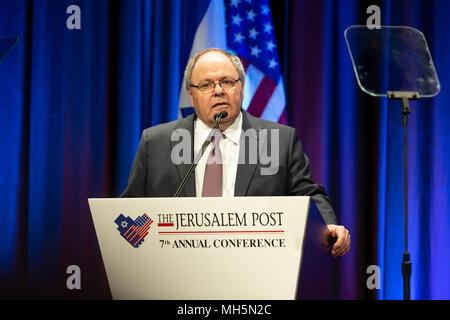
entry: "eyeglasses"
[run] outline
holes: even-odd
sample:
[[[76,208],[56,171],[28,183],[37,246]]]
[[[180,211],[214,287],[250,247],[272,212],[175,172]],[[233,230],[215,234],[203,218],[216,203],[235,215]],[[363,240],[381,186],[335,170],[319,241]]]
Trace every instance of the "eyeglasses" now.
[[[225,90],[230,90],[235,88],[237,82],[241,80],[240,77],[236,80],[229,78],[225,78],[217,81],[214,81],[208,80],[200,82],[199,85],[194,85],[192,84],[189,86],[197,88],[200,92],[204,93],[208,93],[212,92],[215,88],[218,83],[222,89]]]

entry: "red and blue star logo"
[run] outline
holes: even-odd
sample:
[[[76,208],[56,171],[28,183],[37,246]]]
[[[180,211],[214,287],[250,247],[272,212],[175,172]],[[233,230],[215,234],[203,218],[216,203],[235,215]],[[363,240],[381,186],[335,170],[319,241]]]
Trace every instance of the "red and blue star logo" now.
[[[141,215],[133,221],[130,217],[125,217],[122,213],[116,218],[115,222],[118,226],[117,230],[118,229],[122,237],[134,247],[137,248],[141,245],[144,240],[144,238],[148,235],[150,226],[154,221],[146,214]]]

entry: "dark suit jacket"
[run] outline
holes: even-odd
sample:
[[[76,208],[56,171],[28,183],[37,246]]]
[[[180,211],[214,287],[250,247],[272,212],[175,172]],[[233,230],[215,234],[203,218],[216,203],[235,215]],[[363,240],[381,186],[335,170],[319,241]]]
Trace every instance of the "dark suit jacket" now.
[[[309,169],[309,161],[303,150],[295,129],[291,127],[254,117],[243,110],[242,128],[245,133],[249,128],[258,133],[257,137],[259,146],[258,155],[264,154],[273,157],[271,153],[273,141],[279,140],[278,168],[271,175],[263,174],[262,168],[268,168],[267,157],[263,161],[258,157],[257,161],[252,161],[249,155],[251,148],[242,134],[240,145],[240,156],[246,155],[247,162],[238,164],[235,188],[235,196],[311,196],[320,212],[326,224],[337,224],[336,216],[330,204],[324,187],[314,182]],[[183,129],[193,138],[195,115],[193,115],[182,119],[148,128],[143,131],[138,150],[131,170],[127,188],[120,197],[171,197],[190,167],[190,163],[175,165],[171,158],[172,149],[181,141],[171,141],[171,136],[174,130]],[[180,196],[185,197],[196,197],[194,176],[192,174]],[[272,140],[272,129],[276,129],[279,139]],[[193,139],[190,145],[190,158],[193,163]]]

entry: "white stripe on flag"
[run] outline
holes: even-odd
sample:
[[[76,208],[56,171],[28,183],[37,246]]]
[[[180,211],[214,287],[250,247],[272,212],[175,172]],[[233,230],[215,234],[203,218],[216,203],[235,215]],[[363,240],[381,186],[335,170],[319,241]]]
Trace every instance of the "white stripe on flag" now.
[[[251,64],[250,64],[246,72],[244,88],[244,97],[243,101],[242,106],[244,110],[247,110],[260,83],[262,81],[264,77],[264,73],[262,72]]]
[[[272,95],[261,116],[261,118],[276,122],[278,121],[285,108],[285,95],[283,81],[281,77]]]
[[[214,47],[226,49],[226,27],[224,1],[222,0],[211,0],[210,4],[196,32],[190,54],[189,59],[197,52],[210,47]],[[185,88],[185,80],[183,75],[183,81],[181,85],[179,99],[179,107],[178,118],[182,118],[180,109],[186,107],[190,107],[191,103]]]

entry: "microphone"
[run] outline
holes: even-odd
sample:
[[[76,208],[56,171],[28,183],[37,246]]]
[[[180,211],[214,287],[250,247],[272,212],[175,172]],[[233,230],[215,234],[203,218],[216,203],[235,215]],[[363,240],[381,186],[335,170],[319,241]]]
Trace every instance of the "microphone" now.
[[[214,121],[215,119],[217,124],[217,118],[221,117],[219,118],[223,119],[226,118],[228,116],[228,112],[226,111],[221,111],[220,113],[216,113],[214,116]],[[219,121],[220,123],[220,120]]]
[[[194,163],[191,164],[188,171],[181,182],[173,196],[174,197],[178,197],[181,192],[183,189],[188,179],[190,178],[194,171],[198,163],[202,157],[206,149],[211,142],[212,138],[218,129],[219,125],[220,125],[220,121],[228,116],[228,112],[226,111],[222,111],[219,113],[214,114],[215,125],[214,126],[210,132],[208,136],[204,142],[201,149],[197,154],[194,160]]]

